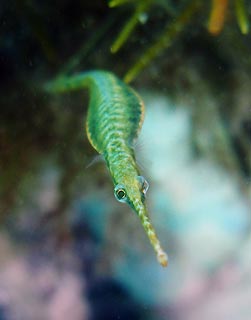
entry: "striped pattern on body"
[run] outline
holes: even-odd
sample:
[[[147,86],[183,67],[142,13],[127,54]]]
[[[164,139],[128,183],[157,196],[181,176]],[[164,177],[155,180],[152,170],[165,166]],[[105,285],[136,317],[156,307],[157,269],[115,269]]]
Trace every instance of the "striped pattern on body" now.
[[[111,73],[104,71],[92,71],[81,73],[71,77],[62,78],[46,84],[46,90],[50,92],[65,92],[79,89],[84,87],[88,87],[90,92],[90,99],[87,117],[87,134],[90,142],[97,152],[103,155],[106,161],[112,177],[115,188],[119,192],[125,192],[126,196],[118,201],[127,202],[138,215],[154,249],[157,255],[158,260],[163,266],[167,266],[167,256],[161,247],[153,227],[149,219],[144,201],[145,199],[145,193],[141,182],[143,177],[141,177],[135,160],[134,151],[134,143],[137,138],[143,122],[144,114],[144,106],[142,101],[138,94],[131,88]]]

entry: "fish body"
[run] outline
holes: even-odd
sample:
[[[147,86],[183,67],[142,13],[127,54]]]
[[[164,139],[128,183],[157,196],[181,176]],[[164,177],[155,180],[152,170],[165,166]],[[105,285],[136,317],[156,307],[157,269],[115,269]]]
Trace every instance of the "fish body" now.
[[[47,84],[46,89],[51,92],[65,92],[80,89],[84,87],[88,88],[90,92],[90,100],[88,109],[86,126],[88,139],[97,152],[103,155],[111,175],[114,185],[114,194],[118,201],[127,203],[138,215],[144,228],[157,255],[157,259],[163,266],[167,265],[167,256],[161,246],[154,229],[149,219],[145,203],[145,197],[148,186],[147,181],[141,176],[135,160],[134,149],[135,142],[137,138],[143,123],[144,113],[144,105],[139,95],[131,88],[113,74],[105,71],[90,71],[88,72],[80,73],[70,77],[61,78]]]

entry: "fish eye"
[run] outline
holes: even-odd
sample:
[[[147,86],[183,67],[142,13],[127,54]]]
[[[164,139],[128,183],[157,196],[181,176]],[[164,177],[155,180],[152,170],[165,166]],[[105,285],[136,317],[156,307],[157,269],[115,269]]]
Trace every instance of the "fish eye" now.
[[[114,190],[114,194],[117,200],[121,202],[125,202],[127,198],[125,189],[122,185],[119,185],[115,186]]]
[[[119,191],[118,189],[116,193],[118,198],[120,200],[125,198],[125,191],[123,189],[119,189]]]
[[[142,176],[138,176],[138,180],[141,186],[141,190],[144,195],[145,196],[148,190],[149,186],[149,184],[146,179]]]

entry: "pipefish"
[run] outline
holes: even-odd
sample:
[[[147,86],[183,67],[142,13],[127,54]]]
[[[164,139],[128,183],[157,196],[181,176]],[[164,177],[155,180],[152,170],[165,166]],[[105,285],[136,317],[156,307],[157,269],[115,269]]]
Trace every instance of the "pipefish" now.
[[[111,175],[114,185],[114,194],[117,200],[121,202],[126,203],[135,211],[140,219],[146,233],[156,253],[157,259],[162,266],[167,266],[168,262],[168,257],[162,247],[150,220],[145,203],[145,197],[149,186],[145,178],[141,176],[135,160],[134,147],[137,138],[143,123],[144,113],[144,105],[142,100],[136,92],[113,74],[109,72],[96,70],[81,73],[67,77],[62,77],[46,84],[46,90],[52,93],[73,91],[86,87],[90,90],[90,98],[87,116],[87,121],[86,126],[88,138],[91,144],[98,153],[103,155]]]

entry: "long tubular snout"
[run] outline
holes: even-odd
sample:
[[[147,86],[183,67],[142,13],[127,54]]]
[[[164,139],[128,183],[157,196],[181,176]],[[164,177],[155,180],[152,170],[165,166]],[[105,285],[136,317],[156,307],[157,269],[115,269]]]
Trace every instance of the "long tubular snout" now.
[[[161,246],[160,242],[157,236],[154,228],[152,225],[145,208],[142,204],[137,212],[142,224],[149,239],[156,253],[157,259],[160,264],[165,268],[168,264],[168,257],[166,253]]]

